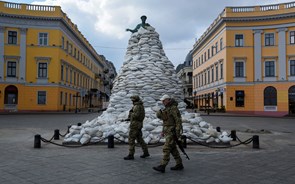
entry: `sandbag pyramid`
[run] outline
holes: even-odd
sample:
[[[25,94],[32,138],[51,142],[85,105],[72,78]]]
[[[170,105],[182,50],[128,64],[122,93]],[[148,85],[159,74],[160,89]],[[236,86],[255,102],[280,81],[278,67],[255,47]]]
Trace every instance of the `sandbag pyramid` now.
[[[225,142],[230,140],[225,131],[221,134],[216,132],[209,123],[205,122],[197,113],[188,113],[186,110],[186,105],[183,101],[182,83],[177,76],[173,65],[166,56],[159,38],[159,35],[151,25],[145,28],[141,28],[136,32],[132,34],[129,40],[127,50],[125,56],[123,65],[114,81],[110,102],[106,110],[101,115],[94,119],[86,122],[80,126],[75,125],[71,126],[69,132],[65,137],[64,142],[79,142],[83,144],[90,142],[96,142],[110,135],[114,135],[118,139],[122,141],[128,142],[129,122],[124,121],[128,116],[129,111],[132,107],[130,96],[135,95],[139,95],[144,103],[146,115],[144,121],[144,125],[142,130],[144,141],[148,144],[166,141],[161,137],[162,127],[162,122],[156,118],[156,111],[164,108],[159,98],[165,94],[167,94],[175,99],[179,104],[178,106],[182,114],[184,135],[191,138],[206,141],[221,141]]]

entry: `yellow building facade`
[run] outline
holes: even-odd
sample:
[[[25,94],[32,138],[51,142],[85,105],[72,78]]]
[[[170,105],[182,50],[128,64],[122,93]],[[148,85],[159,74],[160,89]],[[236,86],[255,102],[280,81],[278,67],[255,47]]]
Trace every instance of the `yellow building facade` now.
[[[61,9],[59,6],[46,6],[23,4],[4,2],[0,2],[0,111],[56,111],[75,110],[89,107],[100,106],[103,100],[106,65],[106,61],[104,57],[98,54],[87,40]]]
[[[244,7],[226,7],[219,15],[201,37],[195,43],[192,51],[193,59],[193,91],[195,102],[199,109],[213,108],[219,110],[226,110],[227,112],[238,113],[280,116],[295,114],[295,26],[294,22],[295,14],[295,2],[288,3],[262,6]]]

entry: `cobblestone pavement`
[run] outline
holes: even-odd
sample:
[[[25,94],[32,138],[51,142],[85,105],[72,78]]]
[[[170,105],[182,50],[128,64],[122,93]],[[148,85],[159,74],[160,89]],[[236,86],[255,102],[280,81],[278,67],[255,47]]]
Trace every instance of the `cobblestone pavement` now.
[[[39,134],[45,138],[51,138],[55,129],[59,129],[61,134],[65,132],[68,125],[86,121],[97,117],[98,113],[80,114],[36,114],[0,115],[0,184],[76,184],[93,183],[97,184],[154,183],[188,183],[209,184],[213,183],[224,184],[247,184],[251,183],[260,184],[293,184],[295,180],[295,118],[242,117],[225,114],[218,115],[213,113],[208,116],[202,116],[204,120],[210,123],[215,127],[219,126],[223,130],[236,130],[238,138],[245,140],[255,135],[259,135],[260,149],[253,149],[251,144],[224,149],[210,148],[189,144],[186,151],[191,160],[183,158],[185,170],[180,171],[171,171],[170,167],[176,164],[172,158],[164,174],[154,171],[152,167],[158,165],[162,157],[162,147],[149,147],[151,157],[146,159],[139,158],[141,151],[139,147],[136,148],[135,160],[127,161],[122,158],[128,154],[128,146],[115,144],[115,148],[107,148],[107,145],[96,145],[77,148],[68,148],[42,142],[40,149],[34,148],[34,135]],[[237,145],[238,141],[231,141],[232,145]],[[56,140],[60,144],[63,140]]]

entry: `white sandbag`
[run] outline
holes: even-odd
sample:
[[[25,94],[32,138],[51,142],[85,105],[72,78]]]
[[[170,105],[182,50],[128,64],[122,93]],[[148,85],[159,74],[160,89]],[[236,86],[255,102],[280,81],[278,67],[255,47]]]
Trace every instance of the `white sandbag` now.
[[[205,141],[207,142],[205,143],[208,143],[215,142],[215,138],[211,137]]]
[[[156,127],[154,130],[150,131],[154,134],[157,134],[162,133],[163,129],[163,126],[160,126]]]
[[[82,145],[87,144],[90,140],[91,136],[87,134],[84,134],[80,140],[80,142]]]
[[[224,135],[219,135],[218,139],[220,139],[223,143],[227,143],[233,140],[232,138]]]
[[[151,131],[155,129],[156,127],[150,124],[144,124],[143,127],[143,129],[147,131]]]
[[[196,136],[200,137],[204,134],[203,133],[200,128],[196,127],[195,127],[190,130],[190,131],[196,135]]]
[[[207,122],[203,121],[202,120],[199,124],[200,127],[205,128],[209,128],[209,124]]]

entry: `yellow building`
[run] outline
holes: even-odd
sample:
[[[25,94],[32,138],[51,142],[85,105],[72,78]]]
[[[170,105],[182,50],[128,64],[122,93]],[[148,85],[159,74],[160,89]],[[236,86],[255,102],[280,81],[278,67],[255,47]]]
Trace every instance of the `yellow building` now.
[[[0,1],[0,111],[56,111],[71,110],[96,106],[100,106],[103,100],[104,88],[106,70],[106,59],[97,53],[91,45],[78,29],[61,9],[59,6],[45,6],[4,2]]]
[[[224,109],[228,112],[254,114],[278,116],[282,116],[290,114],[295,114],[295,26],[294,22],[295,16],[295,1],[290,3],[248,7],[226,7],[205,32],[196,42],[193,47],[193,92],[196,104],[200,110],[209,107],[221,110]]]

